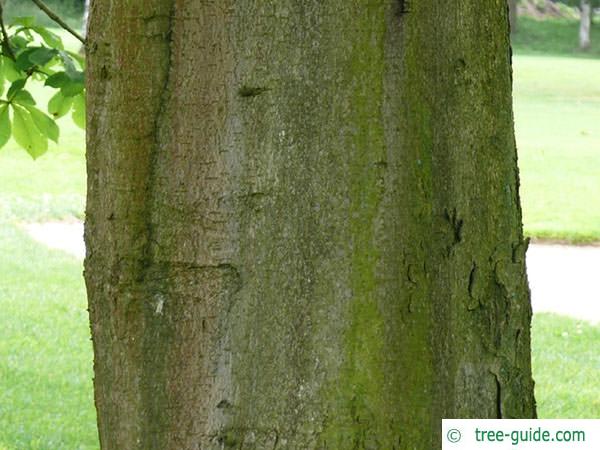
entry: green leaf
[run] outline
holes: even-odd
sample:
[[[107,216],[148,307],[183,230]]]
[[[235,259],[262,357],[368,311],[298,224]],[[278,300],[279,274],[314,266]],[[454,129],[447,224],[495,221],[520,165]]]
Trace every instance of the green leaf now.
[[[48,139],[39,131],[34,122],[29,111],[19,106],[13,104],[13,127],[12,134],[16,142],[22,147],[35,159],[45,153],[48,148]]]
[[[5,80],[4,67],[4,58],[0,58],[0,94],[1,96],[4,91]]]
[[[12,83],[7,93],[7,97],[10,101],[16,93],[21,90],[22,90],[25,85],[26,81],[26,79],[18,79]]]
[[[24,77],[24,74],[18,70],[15,66],[14,61],[9,58],[5,56],[1,56],[3,61],[2,65],[3,71],[5,77],[9,82],[13,82],[19,79]]]
[[[22,16],[20,17],[16,17],[11,21],[13,25],[20,25],[24,27],[30,28],[34,26],[35,24],[35,17],[33,16]]]
[[[58,72],[49,77],[46,81],[46,85],[53,87],[60,88],[64,97],[72,97],[81,93],[85,87],[85,80],[83,72],[75,69],[70,69],[66,68],[67,70],[63,72]]]
[[[12,48],[15,49],[15,53],[19,53],[19,51],[21,51],[26,48],[30,41],[26,38],[22,36],[18,35],[14,35],[9,38],[9,40]]]
[[[71,82],[71,80],[63,70],[62,72],[58,72],[48,77],[45,82],[45,85],[56,88],[62,88]]]
[[[29,112],[34,123],[40,132],[45,136],[53,141],[57,143],[59,138],[59,128],[53,119],[38,109],[33,106],[27,105],[25,107]]]
[[[67,84],[61,89],[61,93],[66,97],[73,97],[83,92],[84,88],[84,83],[82,82],[72,82],[72,81]]]
[[[81,128],[85,130],[86,124],[86,111],[85,94],[83,93],[73,98],[73,109],[72,118],[74,123]]]
[[[29,41],[33,41],[34,39],[29,27],[19,27],[14,33],[14,35],[17,35],[19,33],[23,33],[25,36]]]
[[[26,71],[35,65],[34,63],[30,61],[29,57],[34,50],[33,48],[28,48],[22,52],[16,57],[15,65],[17,69],[22,71]]]
[[[81,68],[84,69],[85,67],[85,59],[82,55],[75,52],[69,51],[67,51],[68,54],[76,61],[77,61]]]
[[[34,36],[32,34],[29,29],[23,29],[23,32],[28,40],[32,41],[34,40]]]
[[[63,116],[68,113],[71,108],[73,101],[73,97],[65,97],[60,90],[51,98],[48,104],[48,112],[55,118],[59,118]]]
[[[33,97],[28,91],[24,90],[20,90],[13,96],[13,101],[20,104],[24,106],[29,105],[35,105],[36,103]]]
[[[75,81],[81,81],[81,72],[77,70],[72,58],[71,58],[67,52],[60,50],[59,49],[58,54],[62,61],[65,67],[65,71],[68,77]]]
[[[10,138],[11,134],[11,125],[9,117],[9,112],[8,103],[3,103],[0,107],[0,148],[6,144]]]
[[[43,66],[45,65],[56,56],[57,52],[55,49],[51,49],[44,47],[40,47],[32,51],[29,56],[29,60],[33,63],[39,66]]]
[[[61,38],[59,36],[43,27],[36,26],[30,28],[39,35],[50,48],[56,49],[63,50],[64,48]]]
[[[16,68],[24,72],[35,66],[44,66],[54,58],[57,54],[57,50],[44,47],[28,47],[17,56],[15,64]]]

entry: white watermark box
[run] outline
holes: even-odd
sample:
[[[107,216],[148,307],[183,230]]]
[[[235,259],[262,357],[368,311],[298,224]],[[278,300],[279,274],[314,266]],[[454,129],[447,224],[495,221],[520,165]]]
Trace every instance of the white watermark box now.
[[[474,450],[485,449],[506,450],[510,449],[519,450],[600,450],[600,419],[535,419],[516,419],[512,420],[504,419],[443,419],[442,424],[442,450]]]

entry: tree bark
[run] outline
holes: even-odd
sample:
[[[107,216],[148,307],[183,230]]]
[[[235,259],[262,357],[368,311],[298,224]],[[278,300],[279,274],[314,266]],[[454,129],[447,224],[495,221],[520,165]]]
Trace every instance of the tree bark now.
[[[409,9],[396,0],[241,1],[93,1],[88,39],[88,189],[85,274],[95,355],[95,396],[102,449],[377,449],[440,448],[441,417],[523,418],[535,415],[530,363],[530,307],[525,268],[512,111],[507,4],[491,0],[411,2]]]
[[[591,39],[592,9],[590,0],[581,0],[580,9],[580,20],[579,41],[581,50],[589,50],[591,43]]]

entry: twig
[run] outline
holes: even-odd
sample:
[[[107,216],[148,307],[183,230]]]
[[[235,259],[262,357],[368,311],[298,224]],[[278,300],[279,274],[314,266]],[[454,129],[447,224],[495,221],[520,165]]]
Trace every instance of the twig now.
[[[1,2],[0,5],[0,27],[2,35],[3,40],[2,43],[2,47],[6,50],[7,54],[7,56],[11,58],[13,61],[16,59],[13,51],[11,47],[10,48],[10,43],[6,29],[4,24],[3,13],[3,8]]]
[[[86,42],[84,38],[67,24],[55,13],[50,9],[40,0],[30,0],[34,3],[51,19],[54,21],[64,29],[70,33],[76,38],[85,46]]]

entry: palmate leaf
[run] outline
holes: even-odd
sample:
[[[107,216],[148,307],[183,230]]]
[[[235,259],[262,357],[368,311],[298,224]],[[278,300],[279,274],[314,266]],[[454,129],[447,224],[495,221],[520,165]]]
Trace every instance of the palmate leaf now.
[[[23,105],[31,115],[31,117],[38,130],[45,136],[56,143],[58,142],[59,136],[59,128],[55,121],[50,117],[35,107],[30,105]]]
[[[8,103],[2,103],[0,106],[0,148],[6,144],[10,138],[11,134],[11,125],[9,116],[9,112]]]
[[[35,19],[28,17],[14,19],[7,27],[10,34],[4,41],[0,59],[0,147],[4,146],[11,137],[35,159],[48,150],[48,140],[58,142],[60,131],[55,119],[71,113],[72,120],[78,127],[85,128],[86,120],[84,72],[85,61],[80,54],[65,50],[60,37],[44,27],[36,25]],[[39,82],[59,90],[49,99],[47,112],[36,107],[34,96],[25,88]]]
[[[15,104],[13,104],[13,121],[12,134],[16,142],[22,147],[35,159],[44,154],[48,148],[48,138],[42,134],[37,127],[29,111],[23,107]]]

